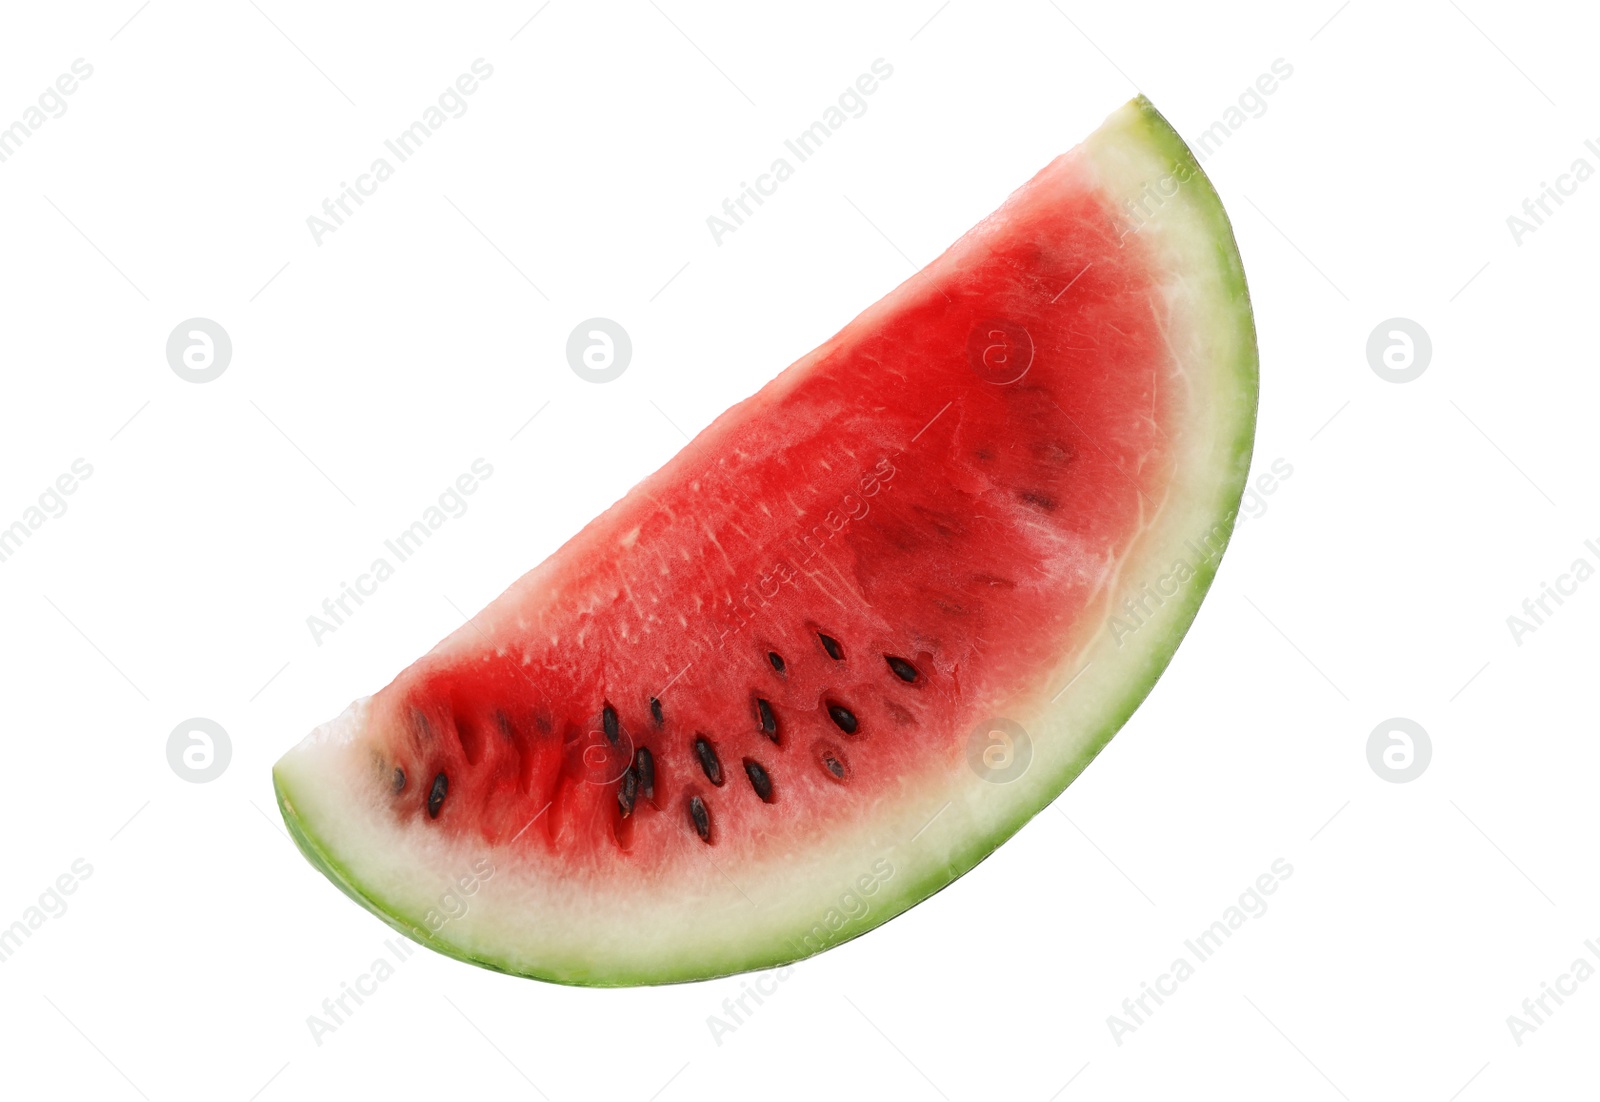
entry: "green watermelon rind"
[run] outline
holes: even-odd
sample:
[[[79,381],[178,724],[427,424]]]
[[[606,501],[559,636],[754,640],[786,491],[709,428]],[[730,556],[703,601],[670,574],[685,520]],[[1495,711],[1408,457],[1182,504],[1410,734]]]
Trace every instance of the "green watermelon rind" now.
[[[432,936],[424,928],[422,918],[409,925],[396,914],[400,908],[386,909],[382,902],[361,889],[354,878],[313,835],[293,805],[280,772],[275,768],[273,775],[275,796],[281,814],[297,847],[310,864],[349,897],[397,931],[446,956],[493,971],[561,982],[553,977],[537,976],[511,970],[489,959],[481,959],[465,953],[450,943]]]
[[[273,769],[277,802],[293,839],[308,861],[354,900],[401,933],[449,957],[495,971],[574,986],[610,987],[688,982],[785,965],[853,940],[937,893],[976,866],[1061,795],[1118,732],[1153,689],[1192,624],[1232,534],[1252,452],[1259,383],[1254,321],[1243,269],[1230,224],[1220,199],[1182,138],[1142,95],[1116,114],[1090,141],[1133,147],[1140,156],[1157,158],[1168,173],[1182,179],[1188,214],[1179,231],[1199,236],[1214,250],[1221,276],[1211,297],[1218,302],[1211,330],[1228,334],[1237,361],[1215,365],[1213,391],[1224,392],[1238,429],[1233,439],[1219,441],[1216,462],[1230,466],[1216,478],[1217,499],[1196,514],[1210,523],[1208,532],[1220,541],[1218,553],[1195,565],[1182,599],[1162,608],[1162,625],[1152,624],[1139,642],[1143,652],[1136,670],[1126,676],[1098,728],[1074,738],[1078,750],[1041,783],[1032,784],[1034,796],[1020,803],[1011,815],[918,875],[891,880],[868,913],[817,950],[806,950],[790,939],[749,943],[745,951],[728,951],[708,970],[707,961],[692,954],[651,961],[648,970],[620,969],[603,961],[551,961],[549,966],[496,960],[430,934],[420,916],[412,916],[362,886],[301,817],[280,768]]]

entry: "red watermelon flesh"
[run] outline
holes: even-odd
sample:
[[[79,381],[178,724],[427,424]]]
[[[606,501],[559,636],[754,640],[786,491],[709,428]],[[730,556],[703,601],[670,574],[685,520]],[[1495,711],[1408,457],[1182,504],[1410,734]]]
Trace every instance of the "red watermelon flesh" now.
[[[431,652],[285,756],[275,771],[281,808],[303,851],[349,894],[419,941],[487,967],[566,982],[621,985],[698,978],[793,960],[855,936],[938,890],[989,852],[1070,783],[1149,690],[1193,616],[1229,533],[1253,439],[1256,357],[1248,301],[1227,221],[1208,182],[1165,121],[1140,99],[1122,110],[1082,146],[1055,161],[943,255],[711,427]]]

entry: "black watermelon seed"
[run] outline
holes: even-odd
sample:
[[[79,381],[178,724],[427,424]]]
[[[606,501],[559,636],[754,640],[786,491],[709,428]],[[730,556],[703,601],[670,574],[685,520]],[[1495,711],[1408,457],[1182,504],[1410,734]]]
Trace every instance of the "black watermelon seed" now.
[[[694,741],[693,746],[695,753],[706,776],[714,785],[721,786],[724,782],[720,762],[714,749],[709,741],[703,736],[697,736]]]
[[[833,721],[844,733],[852,735],[856,733],[859,725],[857,718],[850,710],[837,703],[831,701],[826,704],[828,712]]]
[[[631,767],[623,774],[618,794],[618,801],[622,819],[626,819],[632,812],[637,795],[638,777]]]
[[[637,774],[639,790],[647,800],[653,800],[654,793],[655,773],[652,752],[646,747],[639,747],[636,753],[633,769]]]
[[[825,634],[819,632],[818,636],[824,648],[830,657],[835,660],[843,660],[843,651],[841,645],[833,638]]]
[[[759,719],[762,730],[774,742],[778,742],[777,731],[777,720],[770,704],[767,700],[758,697],[756,702]]]
[[[766,770],[756,761],[746,758],[743,763],[746,774],[753,788],[760,799],[767,803],[773,802],[773,789],[770,777]]]
[[[610,743],[617,744],[619,736],[619,724],[616,710],[608,703],[603,706],[602,723],[605,736]]]
[[[702,799],[698,796],[694,796],[689,799],[688,808],[689,816],[697,833],[702,840],[709,843],[711,827],[709,812]]]
[[[406,776],[404,770],[397,767],[394,771],[392,781],[392,792],[399,793],[404,789],[406,781]]]
[[[909,683],[915,682],[918,676],[918,672],[912,664],[904,659],[893,655],[885,655],[886,660],[893,673],[903,681]]]
[[[651,712],[656,724],[660,726],[664,724],[664,715],[661,703],[658,698],[651,697],[649,703]]]
[[[778,674],[783,675],[786,669],[784,660],[776,651],[769,651],[768,656],[769,662]]]
[[[434,777],[427,799],[427,810],[430,818],[437,818],[448,790],[448,780],[445,772],[440,772]]]
[[[824,751],[821,757],[822,762],[830,774],[837,780],[843,781],[846,771],[842,762],[830,752]]]

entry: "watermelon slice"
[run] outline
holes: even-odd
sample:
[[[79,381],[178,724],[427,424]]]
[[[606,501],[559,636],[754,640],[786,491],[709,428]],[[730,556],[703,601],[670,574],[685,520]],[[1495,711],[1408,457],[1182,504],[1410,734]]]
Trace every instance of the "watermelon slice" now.
[[[862,934],[953,882],[1044,808],[1082,771],[1151,689],[1196,613],[1231,531],[1253,444],[1258,361],[1244,276],[1224,208],[1187,147],[1142,97],[1050,165],[935,261],[705,430],[676,456],[381,691],[360,700],[285,755],[273,771],[281,813],[304,854],[340,888],[397,929],[440,952],[496,970],[571,984],[632,985],[700,979],[793,961]]]

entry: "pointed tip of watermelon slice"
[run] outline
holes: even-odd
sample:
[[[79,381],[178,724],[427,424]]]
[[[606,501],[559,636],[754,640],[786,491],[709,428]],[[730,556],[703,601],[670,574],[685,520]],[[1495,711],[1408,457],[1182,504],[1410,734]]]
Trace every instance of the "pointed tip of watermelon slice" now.
[[[366,738],[371,696],[357,699],[338,716],[314,729],[273,765],[272,776],[276,802],[291,839],[308,862],[351,899],[402,934],[446,956],[496,972],[510,971],[494,959],[481,959],[425,929],[425,915],[406,916],[409,910],[391,901],[371,874],[357,875],[336,855],[336,849],[348,849],[353,843],[348,824],[361,820],[348,814],[352,800],[359,807],[359,788],[345,788],[341,808],[318,806],[317,799],[329,791],[329,778],[348,778],[361,771],[355,763],[373,755]],[[312,805],[307,809],[297,804],[297,793],[303,793]],[[556,982],[564,982],[561,976],[538,976]],[[331,832],[339,835],[338,845],[325,835]]]

